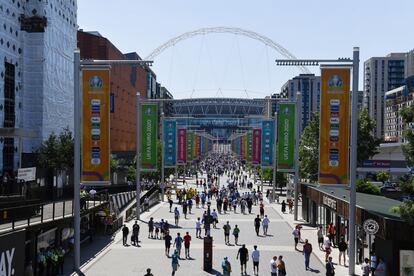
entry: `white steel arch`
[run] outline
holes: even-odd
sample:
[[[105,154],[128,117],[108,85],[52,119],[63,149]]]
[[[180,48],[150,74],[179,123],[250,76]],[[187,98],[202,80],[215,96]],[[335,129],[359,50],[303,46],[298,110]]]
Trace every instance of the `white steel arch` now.
[[[173,38],[169,40],[151,52],[145,59],[148,60],[152,60],[161,53],[168,48],[184,40],[190,39],[195,36],[204,35],[214,33],[228,33],[232,34],[241,35],[258,41],[274,49],[283,56],[288,59],[296,59],[296,57],[283,47],[269,38],[265,36],[255,32],[239,28],[233,27],[211,27],[209,28],[203,28],[187,32]],[[303,73],[311,73],[309,69],[303,66],[298,66]]]

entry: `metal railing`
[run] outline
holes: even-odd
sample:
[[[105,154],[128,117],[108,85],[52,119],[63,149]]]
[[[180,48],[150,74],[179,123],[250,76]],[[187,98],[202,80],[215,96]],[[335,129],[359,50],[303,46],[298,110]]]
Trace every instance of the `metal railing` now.
[[[159,188],[156,186],[154,186],[148,190],[146,194],[143,195],[140,199],[140,206],[141,212],[145,210],[146,206],[144,206],[145,199],[147,198],[149,199],[148,204],[148,208],[151,207],[160,201],[159,194]],[[133,205],[126,210],[125,217],[125,221],[129,221],[133,219],[136,215],[136,207],[137,206]]]

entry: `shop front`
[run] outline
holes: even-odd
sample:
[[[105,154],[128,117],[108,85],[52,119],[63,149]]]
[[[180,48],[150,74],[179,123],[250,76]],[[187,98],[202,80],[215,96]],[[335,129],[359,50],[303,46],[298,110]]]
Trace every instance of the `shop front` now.
[[[409,271],[410,267],[414,267],[414,236],[407,233],[414,233],[414,227],[410,226],[401,219],[398,215],[391,212],[391,208],[400,204],[402,202],[380,196],[357,193],[356,224],[356,262],[361,263],[365,257],[370,258],[371,254],[375,253],[378,257],[382,257],[385,261],[389,270],[388,275],[396,276],[410,275],[401,271]],[[303,201],[302,208],[302,217],[310,224],[314,226],[322,226],[326,235],[329,223],[334,225],[335,232],[334,244],[337,244],[341,237],[349,240],[348,230],[349,224],[349,191],[348,187],[306,185],[302,185],[301,189]]]

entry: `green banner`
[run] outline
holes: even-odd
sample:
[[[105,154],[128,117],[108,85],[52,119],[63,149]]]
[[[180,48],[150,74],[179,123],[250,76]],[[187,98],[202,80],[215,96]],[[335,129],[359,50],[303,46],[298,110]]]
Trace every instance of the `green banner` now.
[[[158,114],[158,105],[155,103],[143,103],[141,106],[141,170],[146,171],[157,171],[157,146]]]
[[[284,172],[294,172],[294,167],[295,163],[294,158],[295,129],[295,103],[279,103],[278,121],[278,127],[277,125],[278,133],[277,158],[277,170]]]
[[[191,132],[187,132],[187,163],[191,163],[193,159],[193,140],[194,134]]]

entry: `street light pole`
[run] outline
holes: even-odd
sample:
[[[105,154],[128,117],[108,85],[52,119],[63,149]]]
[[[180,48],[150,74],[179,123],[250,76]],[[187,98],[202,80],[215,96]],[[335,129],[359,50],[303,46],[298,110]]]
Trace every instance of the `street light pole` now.
[[[140,135],[141,123],[141,112],[140,93],[137,93],[136,96],[136,216],[137,220],[139,220],[141,211],[140,201],[141,185],[140,181],[141,157],[141,149],[140,151],[141,143]]]
[[[357,129],[358,121],[358,96],[359,74],[359,47],[353,47],[353,75],[352,92],[351,97],[352,101],[351,108],[352,108],[351,115],[351,128],[350,151],[350,161],[349,165],[350,185],[349,221],[349,275],[354,275],[355,271],[356,236],[355,232],[356,216],[356,181],[357,159],[357,135],[358,127]]]
[[[74,200],[73,204],[74,208],[74,271],[80,275],[80,180],[80,169],[81,147],[81,134],[82,114],[80,82],[80,53],[79,49],[74,51]]]
[[[161,148],[161,197],[162,203],[164,200],[165,183],[164,166],[164,116],[163,107],[162,107],[161,112],[161,128],[160,132]]]
[[[294,220],[298,220],[298,203],[299,195],[298,197],[299,191],[299,143],[300,139],[301,121],[301,113],[302,115],[301,106],[301,92],[297,92],[296,101],[296,111],[295,144],[295,164],[294,185]]]
[[[274,155],[273,160],[274,164],[273,165],[273,169],[272,194],[272,203],[276,202],[275,201],[276,185],[277,167],[277,156],[276,158],[277,150],[277,127],[277,114],[278,116],[277,110],[274,114],[274,136],[273,155]]]

